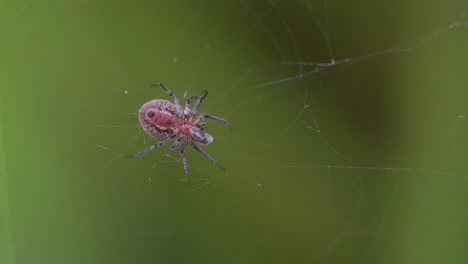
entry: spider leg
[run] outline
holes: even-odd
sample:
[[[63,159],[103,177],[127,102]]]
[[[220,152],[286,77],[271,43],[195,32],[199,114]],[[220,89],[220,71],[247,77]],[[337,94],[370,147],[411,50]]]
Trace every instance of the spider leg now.
[[[207,128],[207,127],[206,123],[202,122],[201,121],[198,125],[198,126],[202,131]]]
[[[231,135],[232,133],[232,129],[228,121],[222,118],[215,116],[214,116],[210,114],[201,114],[197,119],[200,121],[204,120],[205,118],[212,119],[216,121],[220,122],[226,125],[230,130]]]
[[[180,147],[178,147],[178,145],[182,139],[182,136],[179,136],[174,142],[171,146],[170,149],[171,151],[175,151],[180,149]]]
[[[132,155],[128,156],[127,157],[131,158],[144,155],[145,154],[163,145],[173,138],[169,137],[165,139],[164,139],[159,142],[148,147],[140,151],[139,152]]]
[[[200,97],[193,95],[189,96],[186,100],[186,106],[184,110],[184,114],[187,116],[191,113],[190,104],[191,100],[193,99],[197,99]]]
[[[185,171],[187,184],[190,185],[190,181],[188,169],[188,163],[184,148],[180,148],[182,149],[180,151],[183,162],[184,168]]]
[[[193,117],[196,113],[197,112],[199,107],[204,99],[207,97],[208,93],[207,89],[206,91],[205,89],[202,94],[198,99],[195,104],[192,110],[191,109],[190,117]]]
[[[225,171],[224,167],[223,167],[214,160],[214,158],[213,158],[206,152],[201,148],[200,147],[196,145],[192,145],[192,147],[196,149],[196,150],[202,154],[211,162],[216,165],[221,169],[224,171]]]
[[[181,118],[182,118],[182,109],[179,101],[176,95],[163,84],[164,83],[159,82],[157,83],[151,84],[150,87],[160,86],[168,95],[172,97],[175,105],[176,105],[178,112],[178,117]]]

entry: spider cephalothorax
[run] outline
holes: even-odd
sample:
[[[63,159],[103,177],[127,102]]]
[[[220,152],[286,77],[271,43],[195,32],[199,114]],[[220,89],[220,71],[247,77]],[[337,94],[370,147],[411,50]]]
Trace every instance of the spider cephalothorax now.
[[[227,125],[232,133],[231,127],[227,120],[210,114],[201,114],[196,118],[194,118],[199,107],[209,92],[204,90],[201,96],[189,96],[186,100],[185,108],[183,111],[177,96],[162,83],[155,83],[150,87],[160,86],[167,94],[173,98],[174,103],[161,99],[152,100],[144,104],[139,111],[139,120],[142,127],[150,136],[161,139],[159,142],[133,155],[133,157],[143,155],[150,151],[159,147],[170,141],[171,139],[176,138],[170,149],[181,153],[182,158],[187,181],[189,184],[188,164],[185,152],[185,146],[191,146],[206,157],[209,160],[223,170],[225,169],[220,165],[207,153],[198,145],[207,145],[213,142],[213,137],[209,134],[204,132],[207,126],[202,122],[205,118],[212,119]],[[195,104],[191,110],[190,102],[196,98]]]

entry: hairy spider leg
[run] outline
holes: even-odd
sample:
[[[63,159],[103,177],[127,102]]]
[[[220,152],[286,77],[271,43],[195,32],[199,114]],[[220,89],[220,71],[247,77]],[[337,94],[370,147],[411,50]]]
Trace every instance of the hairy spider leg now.
[[[180,152],[183,162],[184,169],[185,171],[187,184],[190,185],[190,181],[188,169],[188,163],[184,148],[181,148]]]
[[[195,104],[192,110],[191,109],[190,117],[194,117],[197,112],[199,107],[204,99],[207,97],[208,93],[207,89],[206,91],[205,89],[202,94],[198,99]]]
[[[214,160],[215,159],[210,156],[210,155],[197,145],[191,145],[192,147],[202,154],[211,162],[216,165],[221,169],[224,171],[225,171],[224,167],[223,167]]]
[[[182,109],[179,101],[176,95],[163,84],[164,83],[159,82],[157,83],[153,83],[155,84],[150,85],[150,87],[160,86],[167,94],[173,98],[174,103],[176,106],[178,113],[177,113],[179,118],[182,118]]]
[[[201,121],[198,125],[198,126],[202,131],[207,128],[207,127],[206,123],[202,122]]]
[[[171,146],[170,149],[171,151],[175,151],[180,150],[180,148],[183,146],[179,147],[178,146],[178,145],[181,141],[183,136],[181,135],[178,137],[177,138]]]
[[[191,100],[196,99],[200,98],[199,97],[194,95],[189,96],[186,100],[186,105],[184,110],[184,114],[187,118],[189,116],[191,112],[190,105]]]
[[[232,134],[232,130],[231,126],[228,121],[222,118],[215,116],[214,116],[210,114],[200,114],[197,119],[200,121],[204,120],[205,118],[212,119],[216,121],[220,122],[226,125],[230,129],[230,133]]]
[[[164,139],[159,142],[148,147],[142,150],[141,151],[130,156],[127,157],[131,158],[134,157],[141,156],[163,145],[172,139],[173,138],[169,137],[165,139]]]

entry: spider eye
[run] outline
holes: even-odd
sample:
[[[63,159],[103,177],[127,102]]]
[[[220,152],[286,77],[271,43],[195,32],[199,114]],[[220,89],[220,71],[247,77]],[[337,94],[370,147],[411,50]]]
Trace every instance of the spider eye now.
[[[147,115],[149,118],[153,118],[155,115],[156,114],[152,111],[148,111],[147,114]]]

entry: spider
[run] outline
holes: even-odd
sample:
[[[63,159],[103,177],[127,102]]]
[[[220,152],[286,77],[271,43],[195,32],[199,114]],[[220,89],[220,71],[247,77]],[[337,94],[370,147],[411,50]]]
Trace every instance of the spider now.
[[[185,172],[187,184],[190,184],[187,159],[185,151],[185,147],[190,146],[199,152],[214,164],[224,171],[225,169],[219,164],[206,152],[200,146],[208,145],[213,142],[213,138],[210,134],[203,132],[207,127],[206,123],[202,122],[206,118],[214,120],[225,124],[229,129],[232,135],[232,129],[228,121],[222,118],[208,114],[202,113],[196,118],[194,118],[201,104],[208,94],[207,90],[203,91],[201,96],[196,96],[192,95],[187,98],[185,108],[183,111],[178,99],[176,95],[166,87],[163,83],[159,82],[149,86],[152,87],[159,86],[173,99],[174,103],[161,99],[152,100],[144,104],[139,110],[139,119],[141,126],[147,134],[155,138],[162,139],[157,143],[152,145],[129,157],[135,157],[143,155],[167,143],[174,138],[176,138],[170,149],[172,151],[179,151],[181,155]],[[196,99],[194,106],[190,108],[191,101]]]

